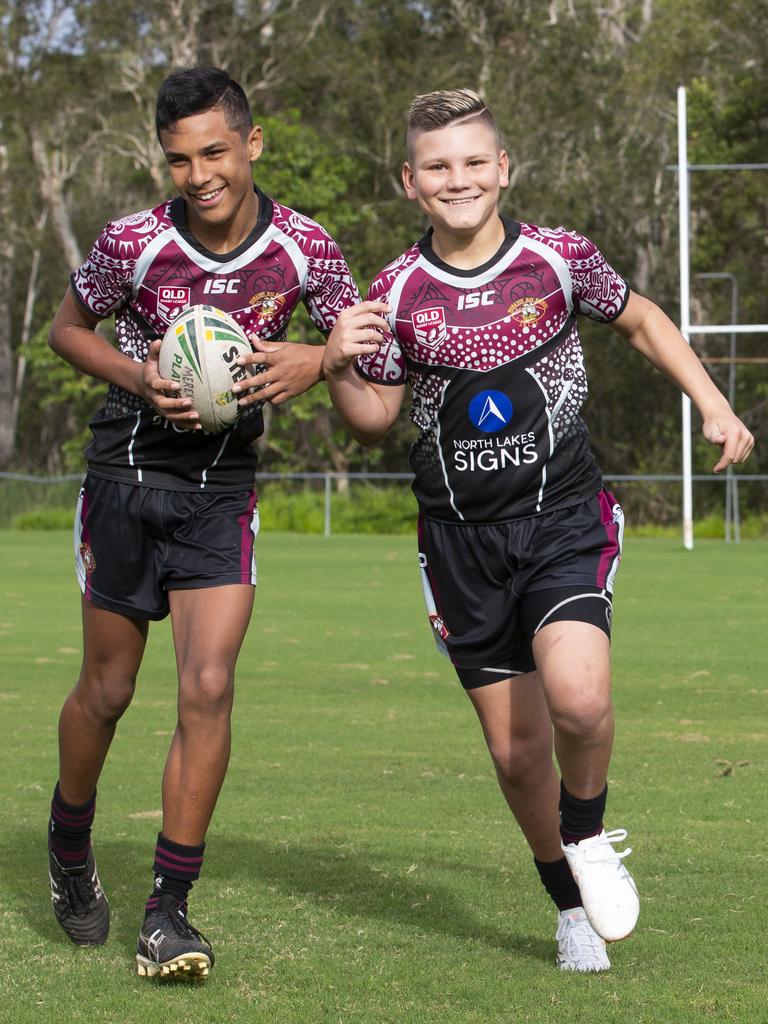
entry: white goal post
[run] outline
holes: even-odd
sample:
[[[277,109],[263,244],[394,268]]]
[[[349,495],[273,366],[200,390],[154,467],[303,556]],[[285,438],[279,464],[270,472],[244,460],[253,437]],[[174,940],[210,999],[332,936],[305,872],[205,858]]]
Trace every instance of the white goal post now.
[[[727,334],[768,333],[768,324],[757,324],[691,325],[690,320],[690,178],[691,172],[722,170],[735,171],[768,169],[768,164],[689,164],[687,149],[687,118],[686,89],[681,85],[677,91],[678,158],[677,168],[678,176],[680,310],[680,330],[689,345],[692,334]],[[684,547],[690,551],[693,547],[692,442],[691,431],[691,402],[687,395],[682,395],[682,453],[683,495],[682,526]]]

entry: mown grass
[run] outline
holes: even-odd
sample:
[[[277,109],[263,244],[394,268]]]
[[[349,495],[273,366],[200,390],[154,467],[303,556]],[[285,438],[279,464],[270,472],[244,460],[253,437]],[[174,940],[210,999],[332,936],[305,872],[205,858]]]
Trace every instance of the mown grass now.
[[[123,1024],[252,1021],[268,1024],[625,1022],[761,1021],[768,1001],[763,949],[768,683],[764,650],[768,544],[701,542],[689,553],[675,540],[631,540],[618,581],[614,639],[615,695],[618,719],[608,825],[629,828],[633,868],[644,900],[640,924],[634,938],[611,948],[613,971],[596,977],[563,976],[554,967],[554,914],[502,802],[470,708],[444,659],[434,653],[422,612],[412,538],[265,534],[260,540],[260,580],[255,614],[239,665],[233,760],[209,838],[204,874],[193,892],[191,918],[211,937],[219,960],[205,986],[160,986],[132,975],[133,946],[146,891],[160,804],[160,774],[174,720],[175,674],[168,624],[154,625],[136,699],[121,724],[101,782],[95,845],[114,914],[110,941],[100,950],[76,949],[63,938],[50,912],[46,878],[45,823],[55,774],[58,709],[77,672],[80,646],[79,607],[66,532],[0,532],[2,611],[0,615],[0,703],[3,725],[0,759],[5,827],[0,834],[0,891],[5,969],[0,976],[0,1020]]]

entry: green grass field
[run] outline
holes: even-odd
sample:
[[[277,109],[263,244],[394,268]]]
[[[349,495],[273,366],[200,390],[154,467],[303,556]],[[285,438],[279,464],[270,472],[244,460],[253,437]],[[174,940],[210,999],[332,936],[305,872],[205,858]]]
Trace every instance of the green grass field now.
[[[44,829],[56,770],[56,726],[59,708],[79,666],[79,607],[67,533],[1,532],[0,690],[3,829],[0,833],[0,905],[4,969],[0,975],[0,1020],[100,1024],[265,1022],[269,1024],[615,1022],[766,1021],[768,1001],[764,945],[768,755],[768,673],[765,655],[768,542],[704,543],[685,553],[677,541],[629,539],[618,583],[614,635],[614,674],[618,724],[607,825],[628,827],[643,907],[637,933],[611,949],[614,970],[601,976],[564,976],[553,967],[555,914],[538,881],[529,855],[502,802],[473,714],[446,661],[435,654],[422,611],[412,538],[263,534],[256,610],[239,666],[232,763],[209,837],[204,875],[193,892],[191,919],[212,939],[218,962],[204,986],[160,985],[132,974],[134,946],[159,822],[161,770],[175,717],[175,673],[168,624],[154,625],[136,698],[121,724],[100,787],[95,847],[114,916],[109,944],[98,950],[70,946],[50,914]]]

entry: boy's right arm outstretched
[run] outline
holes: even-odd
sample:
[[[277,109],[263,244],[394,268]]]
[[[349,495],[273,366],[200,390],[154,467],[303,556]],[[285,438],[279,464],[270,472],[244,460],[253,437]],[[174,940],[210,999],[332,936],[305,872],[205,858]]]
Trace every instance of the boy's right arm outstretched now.
[[[382,315],[391,308],[385,303],[378,301],[366,301],[342,311],[328,339],[323,362],[323,371],[333,403],[351,434],[363,445],[373,445],[382,439],[395,421],[402,405],[404,385],[377,385],[365,379],[354,369],[357,357],[377,353],[383,340],[382,332],[389,333],[389,325]]]

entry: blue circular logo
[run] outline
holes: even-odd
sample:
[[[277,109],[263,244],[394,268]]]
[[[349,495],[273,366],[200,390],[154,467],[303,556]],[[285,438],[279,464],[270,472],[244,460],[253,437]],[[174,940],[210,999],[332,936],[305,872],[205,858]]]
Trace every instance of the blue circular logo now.
[[[469,417],[474,426],[485,433],[497,432],[509,424],[513,415],[513,404],[507,395],[501,392],[493,390],[479,392],[471,401],[468,409]]]

